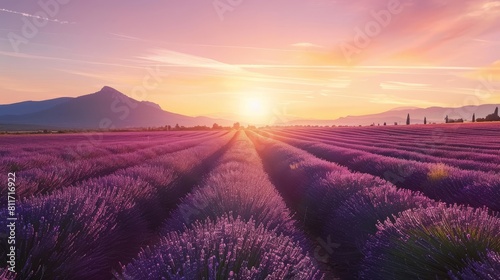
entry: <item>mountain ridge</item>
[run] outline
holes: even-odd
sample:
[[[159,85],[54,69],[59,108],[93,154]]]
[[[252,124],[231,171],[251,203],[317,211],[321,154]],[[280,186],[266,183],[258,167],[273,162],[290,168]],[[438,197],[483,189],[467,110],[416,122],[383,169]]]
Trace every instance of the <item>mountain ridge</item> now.
[[[12,104],[0,105],[0,116],[7,115],[20,115],[32,113],[51,108],[52,107],[66,102],[72,99],[72,97],[61,97],[47,100],[39,101],[26,101],[14,103]]]
[[[27,114],[17,115],[6,115],[0,110],[0,124],[57,127],[64,129],[102,129],[152,127],[156,127],[168,125],[174,126],[178,124],[182,126],[186,126],[205,125],[210,126],[216,122],[220,125],[231,125],[232,121],[202,117],[196,118],[162,110],[159,105],[148,101],[138,101],[129,97],[113,88],[106,86],[99,91],[89,94],[73,98],[70,98],[51,107],[33,111]],[[9,110],[12,111],[12,107],[8,105],[2,105]],[[13,107],[18,106],[16,102]]]
[[[351,116],[342,117],[330,120],[314,120],[302,119],[282,122],[280,125],[346,125],[350,126],[367,125],[375,124],[376,125],[385,123],[391,125],[396,122],[403,125],[406,121],[407,114],[410,114],[410,119],[412,124],[424,124],[424,118],[427,118],[427,123],[444,123],[446,115],[451,119],[457,119],[461,118],[467,121],[471,121],[473,113],[477,118],[481,118],[493,113],[496,107],[500,107],[500,104],[484,104],[482,105],[470,105],[459,107],[442,107],[434,106],[426,108],[412,108],[407,109],[401,108],[399,111],[398,108],[393,109],[383,112],[365,115]]]

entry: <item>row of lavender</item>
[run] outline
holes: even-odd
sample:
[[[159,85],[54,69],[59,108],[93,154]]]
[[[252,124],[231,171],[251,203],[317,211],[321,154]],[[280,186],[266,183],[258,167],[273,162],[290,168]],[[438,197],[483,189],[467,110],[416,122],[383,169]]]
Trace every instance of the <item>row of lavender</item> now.
[[[376,154],[392,157],[415,160],[415,161],[435,163],[442,163],[459,168],[486,172],[491,171],[496,172],[500,172],[500,159],[499,155],[482,150],[482,152],[466,150],[450,151],[442,150],[440,146],[422,148],[416,148],[417,144],[420,140],[417,136],[412,141],[398,142],[400,140],[392,139],[391,143],[380,145],[376,143],[376,136],[368,134],[358,138],[338,137],[333,137],[328,133],[323,132],[285,131],[281,132],[275,132],[286,136],[297,137],[327,144],[333,144],[340,147],[352,149],[357,149]]]
[[[2,159],[1,166],[7,170],[2,173],[16,172],[19,178],[17,195],[24,199],[34,196],[46,194],[58,189],[73,185],[86,179],[108,175],[118,170],[129,167],[134,166],[162,155],[189,148],[211,138],[221,136],[228,132],[222,132],[218,134],[197,135],[188,139],[171,136],[165,139],[146,144],[140,143],[126,145],[127,137],[116,144],[94,146],[95,151],[89,151],[85,155],[65,160],[64,155],[68,153],[60,139],[55,138],[47,148],[48,152],[56,148],[58,152],[46,157],[40,155],[44,150],[37,154],[27,155],[23,157],[10,157]]]
[[[469,152],[470,156],[475,157],[485,153],[488,154],[500,154],[500,145],[497,140],[500,135],[498,128],[498,124],[486,124],[488,125],[457,125],[441,126],[419,127],[404,127],[382,128],[365,127],[357,128],[292,128],[294,129],[283,128],[282,131],[288,131],[328,135],[331,139],[335,139],[341,142],[352,141],[355,143],[369,145],[375,145],[379,147],[394,147],[404,150],[412,150],[419,152],[426,153],[430,148],[432,151],[432,155],[446,157],[450,156],[449,152],[459,157],[467,155],[459,152]],[[486,126],[489,128],[486,132],[482,127]]]
[[[497,234],[500,230],[500,217],[486,209],[476,209],[436,202],[420,193],[409,190],[399,189],[390,183],[368,174],[351,172],[346,168],[333,163],[321,160],[301,150],[255,133],[249,135],[256,145],[266,168],[276,186],[288,204],[298,215],[298,219],[303,225],[318,241],[317,255],[327,262],[345,278],[378,279],[497,279],[500,275],[500,238]]]
[[[206,175],[201,184],[185,197],[163,225],[161,232],[162,237],[156,245],[144,248],[135,260],[123,267],[123,272],[115,275],[121,279],[145,279],[145,274],[147,279],[320,279],[324,277],[315,260],[308,252],[310,247],[307,240],[297,226],[283,200],[269,180],[263,169],[260,159],[251,143],[244,133],[240,132],[228,151],[214,164],[214,169]]]
[[[69,186],[55,190],[48,194],[23,199],[17,208],[18,227],[16,239],[16,275],[0,272],[4,278],[13,279],[111,279],[113,270],[121,269],[119,263],[125,263],[138,253],[140,248],[152,242],[158,229],[180,198],[188,193],[192,185],[191,181],[201,177],[208,168],[207,164],[222,151],[233,137],[234,133],[188,141],[199,141],[195,144],[183,146],[183,149],[173,149],[170,153],[156,154],[147,161],[116,170],[111,174],[86,179]],[[6,264],[6,254],[3,247],[0,256],[2,264]],[[0,239],[1,244],[8,244],[3,235]],[[0,225],[4,229],[6,221],[1,220]],[[177,141],[172,146],[181,145]]]
[[[74,161],[84,159],[89,159],[101,158],[116,154],[129,153],[154,147],[163,144],[167,141],[171,142],[194,138],[212,136],[221,132],[213,132],[193,133],[184,132],[182,133],[131,133],[99,134],[95,135],[91,134],[77,134],[48,136],[40,135],[6,136],[2,137],[2,146],[0,146],[0,165],[1,171],[9,170],[13,172],[42,167],[55,162],[64,161]]]
[[[310,139],[304,140],[299,136],[285,135],[279,132],[273,133],[262,133],[306,151],[318,157],[347,167],[353,171],[370,174],[391,182],[398,187],[421,192],[430,198],[449,203],[455,203],[479,207],[485,206],[495,211],[500,211],[500,177],[496,173],[471,170],[465,170],[439,163],[430,163],[384,156],[370,153],[362,150],[345,148],[332,144],[319,143]]]
[[[466,148],[481,150],[481,149],[494,151],[500,149],[500,144],[495,140],[499,137],[498,127],[498,123],[490,123],[488,124],[460,124],[438,125],[416,126],[365,127],[353,128],[342,128],[328,129],[332,136],[347,136],[350,138],[358,138],[364,135],[372,135],[376,138],[378,142],[390,142],[391,139],[397,139],[401,142],[412,142],[416,138],[422,140],[421,145],[432,145],[436,144],[436,138],[440,138],[440,140],[447,140],[441,142],[442,147],[447,149]],[[314,129],[324,131],[324,128]]]

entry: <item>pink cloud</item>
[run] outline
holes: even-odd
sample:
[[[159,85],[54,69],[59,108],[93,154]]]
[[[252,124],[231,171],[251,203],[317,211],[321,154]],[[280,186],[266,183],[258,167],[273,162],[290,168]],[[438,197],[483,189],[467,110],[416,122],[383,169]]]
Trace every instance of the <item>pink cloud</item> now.
[[[425,63],[436,62],[444,62],[455,49],[459,45],[467,44],[471,40],[500,27],[500,21],[497,20],[500,15],[500,1],[482,0],[460,0],[456,1],[444,0],[377,0],[373,1],[364,0],[351,3],[342,3],[361,15],[358,26],[353,26],[353,30],[366,28],[369,22],[375,21],[373,14],[382,10],[387,10],[388,5],[399,2],[403,10],[398,14],[392,14],[388,24],[381,27],[380,32],[371,38],[370,45],[364,49],[358,58],[360,63],[369,59],[385,57],[396,59],[408,58]],[[356,33],[352,30],[353,38]]]

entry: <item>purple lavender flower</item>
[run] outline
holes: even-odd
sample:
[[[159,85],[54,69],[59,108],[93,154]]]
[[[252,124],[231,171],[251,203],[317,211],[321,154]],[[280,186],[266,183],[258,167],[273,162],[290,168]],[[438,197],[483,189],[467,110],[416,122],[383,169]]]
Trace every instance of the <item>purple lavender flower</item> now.
[[[450,277],[455,280],[474,280],[478,279],[489,280],[496,280],[500,279],[500,254],[490,251],[484,255],[478,260],[469,260],[467,267],[458,273],[454,273],[450,272]]]
[[[228,215],[239,218],[245,221],[253,220],[258,224],[262,224],[267,228],[294,237],[298,240],[305,239],[303,235],[297,231],[295,224],[288,209],[283,200],[270,181],[264,170],[260,159],[252,144],[244,134],[240,134],[238,139],[231,147],[219,160],[215,165],[216,166],[205,178],[200,186],[196,188],[185,197],[164,225],[162,232],[165,234],[174,230],[182,230],[186,227],[190,227],[195,221],[202,221],[208,218],[214,220],[224,215]]]
[[[11,272],[6,268],[4,268],[0,267],[0,279],[5,280],[12,280],[16,279],[16,274]]]
[[[362,257],[361,250],[369,237],[377,232],[377,224],[388,219],[394,222],[394,216],[406,210],[432,206],[436,206],[438,203],[424,196],[420,193],[416,193],[411,191],[398,189],[393,186],[383,186],[385,187],[366,188],[354,195],[343,203],[331,216],[325,219],[326,225],[326,229],[323,235],[332,237],[332,241],[342,245],[335,252],[333,256],[333,262],[338,265],[349,270],[351,274],[358,270],[358,265]]]
[[[500,229],[500,217],[490,215],[487,209],[475,209],[468,207],[438,205],[440,206],[416,210],[408,210],[401,213],[395,221],[388,220],[378,226],[378,232],[368,241],[363,250],[365,256],[361,272],[362,279],[443,279],[448,277],[448,273],[457,273],[463,270],[467,265],[467,261],[480,260],[482,255],[489,250],[500,252],[500,240],[498,236]]]
[[[151,188],[144,183],[126,178],[115,177],[99,179],[88,183],[87,187],[73,187],[45,196],[30,199],[17,206],[18,229],[16,238],[17,254],[17,278],[22,279],[56,279],[64,276],[70,279],[109,279],[112,266],[117,264],[121,260],[126,260],[134,255],[142,244],[145,237],[149,236],[148,225],[144,219],[144,215],[136,205],[136,201],[151,194]],[[0,221],[1,227],[6,226]]]
[[[301,247],[296,244],[289,236],[277,235],[275,231],[270,231],[261,225],[257,226],[254,221],[244,222],[237,218],[223,217],[214,222],[209,220],[202,222],[196,222],[192,228],[182,233],[172,232],[163,237],[160,243],[153,247],[146,247],[133,262],[123,267],[122,275],[115,275],[120,279],[322,279],[322,274],[315,263],[309,256],[304,254]]]

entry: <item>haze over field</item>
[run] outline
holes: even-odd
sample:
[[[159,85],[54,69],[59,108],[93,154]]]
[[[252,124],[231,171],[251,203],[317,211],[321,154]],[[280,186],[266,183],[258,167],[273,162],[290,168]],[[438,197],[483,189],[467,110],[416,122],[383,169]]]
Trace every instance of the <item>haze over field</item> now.
[[[304,119],[332,120],[349,115],[363,115],[383,112],[398,107],[461,107],[466,105],[499,104],[500,64],[497,50],[500,44],[500,1],[386,0],[368,1],[325,0],[231,1],[153,1],[145,3],[134,1],[61,1],[40,1],[46,5],[23,1],[3,1],[0,5],[0,61],[0,104],[81,96],[108,85],[135,99],[152,101],[167,111],[190,116],[236,117],[241,121],[264,123],[277,114],[285,120]]]

